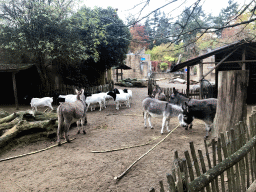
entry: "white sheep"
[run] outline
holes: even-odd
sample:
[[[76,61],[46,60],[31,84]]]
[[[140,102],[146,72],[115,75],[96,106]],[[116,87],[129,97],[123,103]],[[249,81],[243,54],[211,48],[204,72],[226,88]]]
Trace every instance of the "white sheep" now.
[[[130,107],[129,97],[128,93],[123,93],[117,94],[111,91],[107,93],[108,95],[112,96],[116,104],[116,110],[119,110],[120,103],[125,103],[126,105],[126,107]]]
[[[95,110],[95,105],[99,104],[100,108],[99,112],[100,110],[101,112],[102,107],[105,107],[105,100],[104,95],[100,94],[92,94],[91,96],[87,97],[86,96],[86,100],[87,108],[89,108],[91,104],[91,111],[92,111],[94,107]]]

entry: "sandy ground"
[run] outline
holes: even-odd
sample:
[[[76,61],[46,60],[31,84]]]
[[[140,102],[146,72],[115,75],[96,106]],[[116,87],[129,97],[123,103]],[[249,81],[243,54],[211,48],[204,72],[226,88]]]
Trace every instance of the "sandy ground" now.
[[[0,187],[0,192],[39,191],[89,191],[87,192],[98,191],[102,192],[111,191],[117,192],[124,191],[148,191],[152,186],[159,192],[159,181],[162,179],[167,190],[166,174],[172,172],[173,166],[174,151],[177,150],[180,156],[184,157],[183,152],[189,149],[189,142],[193,141],[196,149],[204,149],[203,138],[205,134],[204,122],[195,119],[193,129],[186,131],[180,127],[177,129],[163,142],[131,168],[131,169],[122,179],[117,182],[114,177],[119,175],[128,168],[131,164],[155,145],[159,141],[167,135],[167,133],[160,135],[161,119],[152,119],[152,123],[155,129],[144,129],[141,103],[143,99],[147,97],[147,88],[130,88],[133,92],[133,97],[131,108],[121,107],[119,111],[116,110],[113,102],[110,102],[107,108],[100,112],[98,110],[87,113],[88,117],[88,124],[86,127],[87,135],[76,134],[77,130],[74,128],[69,131],[70,138],[77,138],[70,143],[52,148],[46,151],[24,157],[2,162],[0,162],[0,178],[1,182]],[[56,137],[52,140],[45,140],[32,143],[25,143],[15,147],[0,156],[1,159],[34,151],[48,147],[56,143]],[[98,151],[119,148],[147,143],[147,142],[159,137],[150,144],[145,146],[107,153],[92,153],[91,151]],[[177,117],[170,120],[170,129],[175,128],[178,124]],[[0,106],[10,112],[14,111],[13,106]],[[29,107],[25,106],[20,109],[22,110]]]

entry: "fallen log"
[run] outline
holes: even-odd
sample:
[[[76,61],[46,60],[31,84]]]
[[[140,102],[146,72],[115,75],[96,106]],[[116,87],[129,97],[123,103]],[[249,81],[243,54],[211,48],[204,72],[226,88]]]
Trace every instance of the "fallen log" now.
[[[17,117],[10,122],[0,124],[0,131],[5,131],[3,130],[9,129],[16,125],[21,119],[18,117]]]
[[[11,121],[17,117],[18,116],[17,113],[13,113],[10,115],[0,119],[0,124],[5,123]]]
[[[25,120],[22,120],[20,121],[14,126],[10,129],[5,132],[0,138],[0,147],[4,146],[5,145],[19,134],[26,131],[31,131],[34,129],[41,129],[41,131],[48,131],[48,132],[53,130],[56,122],[56,118],[52,120],[39,121],[33,122],[29,122]]]

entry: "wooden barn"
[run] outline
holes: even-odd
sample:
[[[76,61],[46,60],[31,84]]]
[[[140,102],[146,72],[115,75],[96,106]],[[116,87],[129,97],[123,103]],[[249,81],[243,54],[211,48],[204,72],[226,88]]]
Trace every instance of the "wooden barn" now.
[[[239,41],[235,42],[216,49],[204,54],[190,60],[188,60],[173,67],[170,72],[174,72],[186,67],[187,67],[187,88],[189,91],[190,73],[190,67],[195,65],[199,65],[202,70],[204,64],[216,64],[209,72],[205,73],[200,69],[200,80],[204,78],[209,75],[212,70],[215,70],[215,79],[216,87],[218,87],[218,71],[241,70],[249,70],[249,84],[247,90],[247,103],[249,104],[256,103],[256,46],[256,42],[244,40]],[[215,56],[215,61],[211,62],[203,62],[203,59],[213,56]],[[217,97],[217,92],[214,96]]]

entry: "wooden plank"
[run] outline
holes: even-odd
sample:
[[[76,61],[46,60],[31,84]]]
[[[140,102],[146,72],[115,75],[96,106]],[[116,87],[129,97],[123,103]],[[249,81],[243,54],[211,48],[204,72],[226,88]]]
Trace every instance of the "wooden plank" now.
[[[167,182],[169,186],[169,191],[172,192],[176,192],[175,185],[174,177],[170,174],[167,174]]]
[[[193,161],[194,161],[194,165],[196,172],[197,176],[200,176],[201,175],[199,166],[195,151],[194,145],[193,142],[189,142],[190,146],[190,149]]]
[[[250,180],[249,165],[248,154],[246,154],[245,157],[245,171],[247,188],[249,188],[250,184]],[[242,141],[242,145],[245,145],[246,143],[246,132],[245,132],[246,130],[244,122],[241,122],[241,131]]]
[[[215,139],[212,139],[212,143],[211,141],[212,145],[212,149],[213,161],[213,167],[215,167],[217,165],[216,160],[216,152]],[[215,183],[214,181],[216,191],[219,192],[218,183],[218,177],[215,179]]]
[[[184,152],[187,163],[187,165],[189,172],[190,182],[194,180],[194,172],[193,172],[191,160],[189,154],[187,150]]]
[[[235,166],[235,174],[233,178],[235,179],[233,179],[234,187],[234,191],[238,191],[242,190],[240,188],[240,179],[238,163],[236,163]],[[236,149],[237,151],[236,144],[235,133],[234,129],[231,129],[231,152],[232,154],[235,153]]]
[[[212,169],[210,158],[208,150],[208,147],[205,139],[204,142],[205,148],[207,160],[208,161],[208,165],[209,169]],[[214,192],[215,192],[215,182],[213,181],[211,182],[212,190]]]
[[[218,163],[222,162],[221,146],[221,141],[219,137],[217,143],[217,149],[218,159]],[[220,175],[221,179],[221,186],[222,192],[225,192],[225,186],[224,177],[224,173],[223,173]]]
[[[184,175],[184,184],[187,190],[188,188],[188,173],[186,160],[184,157],[182,160],[182,164]]]
[[[177,175],[178,179],[177,184],[177,188],[178,192],[183,192],[183,181],[180,169],[180,167],[177,168],[177,173],[178,177]]]
[[[163,184],[163,181],[159,181],[160,188],[160,192],[165,192]]]
[[[227,158],[228,156],[228,154],[226,146],[225,138],[223,133],[220,133],[221,137],[222,148],[224,156],[224,158]],[[227,171],[228,185],[228,191],[232,191],[232,185],[231,180],[232,182],[231,175],[231,171],[229,168]]]
[[[244,159],[242,159],[239,163],[239,167],[241,178],[241,191],[245,192],[246,191],[245,182],[245,166]],[[239,143],[239,148],[243,146],[243,143],[242,138],[243,140],[241,133],[242,135],[242,122],[239,122],[238,129],[239,127],[239,134],[240,132],[239,138],[238,145]]]
[[[204,162],[204,158],[201,150],[198,150],[199,158],[201,163],[202,171],[204,174],[206,171],[206,167]],[[209,185],[206,186],[206,191],[209,192],[211,191]]]

